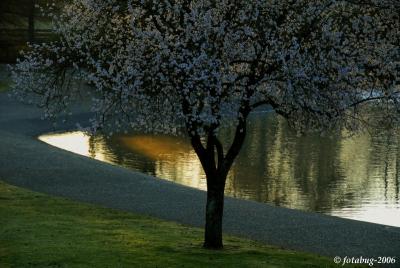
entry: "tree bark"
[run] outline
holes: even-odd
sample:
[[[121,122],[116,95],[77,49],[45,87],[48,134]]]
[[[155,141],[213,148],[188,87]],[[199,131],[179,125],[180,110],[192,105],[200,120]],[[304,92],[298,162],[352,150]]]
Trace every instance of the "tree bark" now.
[[[205,234],[203,247],[210,249],[219,249],[223,248],[222,235],[222,224],[224,201],[224,185],[212,185],[213,183],[216,184],[216,178],[211,179],[207,179],[208,190],[207,191],[206,217]],[[218,178],[218,181],[224,180],[222,181],[225,182],[225,178]]]
[[[206,147],[202,144],[200,136],[198,134],[194,135],[189,131],[188,132],[191,137],[191,143],[199,159],[206,174],[207,182],[207,195],[206,214],[205,235],[203,247],[210,249],[219,249],[223,248],[222,235],[222,223],[224,203],[224,191],[227,175],[231,167],[243,144],[244,139],[246,135],[246,117],[240,121],[236,129],[236,130],[234,139],[225,157],[224,154],[224,150],[221,143],[216,136],[213,129],[208,133]]]
[[[29,6],[28,23],[28,38],[30,43],[34,43],[35,39],[35,27],[34,23],[35,17],[35,4],[36,0],[30,0]]]

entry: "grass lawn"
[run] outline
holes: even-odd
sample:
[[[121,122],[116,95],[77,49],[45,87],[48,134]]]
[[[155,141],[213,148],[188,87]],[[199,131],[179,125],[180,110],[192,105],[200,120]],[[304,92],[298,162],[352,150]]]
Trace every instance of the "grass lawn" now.
[[[251,241],[230,236],[225,236],[225,249],[218,251],[210,251],[201,248],[202,236],[202,230],[144,216],[77,202],[33,192],[20,188],[12,186],[0,181],[0,267],[162,267],[320,267],[337,267],[330,258],[321,257],[314,255],[284,250],[268,246]]]
[[[10,82],[8,81],[1,81],[0,79],[0,92],[2,92],[8,90],[10,87]]]
[[[10,77],[9,76],[9,71],[7,70],[7,66],[4,64],[0,64],[0,92],[1,92],[5,91],[9,89],[12,82]]]

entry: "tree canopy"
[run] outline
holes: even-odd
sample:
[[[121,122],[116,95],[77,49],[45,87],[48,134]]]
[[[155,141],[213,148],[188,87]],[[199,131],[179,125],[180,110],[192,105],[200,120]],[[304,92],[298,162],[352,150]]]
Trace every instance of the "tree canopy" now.
[[[34,46],[17,68],[16,88],[42,95],[51,116],[76,92],[64,79],[69,67],[77,68],[84,77],[94,84],[100,96],[94,106],[101,116],[97,123],[106,122],[110,116],[117,125],[125,123],[157,131],[170,132],[183,125],[193,134],[200,134],[216,128],[224,121],[245,117],[251,109],[260,104],[269,104],[297,128],[321,130],[342,125],[353,130],[360,121],[359,109],[364,103],[378,100],[388,113],[384,117],[397,118],[399,55],[399,7],[396,1],[177,1],[98,1],[76,0],[65,6],[62,15],[55,15],[56,30],[60,37],[59,42]],[[59,101],[48,101],[52,98]]]

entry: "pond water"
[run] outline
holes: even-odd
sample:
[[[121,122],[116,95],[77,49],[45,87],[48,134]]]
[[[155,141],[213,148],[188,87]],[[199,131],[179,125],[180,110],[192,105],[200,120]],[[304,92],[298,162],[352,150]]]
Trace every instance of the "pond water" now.
[[[384,135],[364,134],[349,138],[325,138],[313,135],[298,138],[288,127],[285,121],[274,114],[261,112],[252,116],[249,123],[249,132],[244,145],[227,179],[226,194],[233,197],[268,203],[273,205],[326,214],[346,218],[400,227],[400,137],[389,133]],[[67,150],[103,161],[115,164],[202,190],[206,189],[205,176],[196,155],[187,139],[178,137],[133,133],[108,137],[101,135],[89,136],[82,132],[68,132],[47,134],[39,137],[42,141]],[[234,130],[227,128],[220,134],[225,137],[230,137]]]

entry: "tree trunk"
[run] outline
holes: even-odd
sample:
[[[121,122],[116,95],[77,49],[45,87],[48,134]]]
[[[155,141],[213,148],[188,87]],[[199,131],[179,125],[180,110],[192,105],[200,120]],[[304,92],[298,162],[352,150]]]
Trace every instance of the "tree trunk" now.
[[[243,143],[246,133],[246,117],[248,113],[242,113],[245,115],[244,119],[241,119],[236,129],[234,140],[225,157],[223,146],[214,133],[215,128],[210,130],[208,134],[206,148],[202,143],[200,135],[196,134],[192,134],[192,130],[187,132],[191,135],[191,143],[199,159],[206,174],[207,180],[207,196],[206,215],[205,238],[203,246],[204,248],[213,249],[219,249],[223,248],[222,235],[222,224],[224,201],[224,191],[227,175],[232,165],[234,160],[238,154]],[[192,128],[188,127],[189,131]]]
[[[29,6],[28,23],[28,38],[30,43],[34,43],[35,39],[35,28],[34,24],[35,16],[35,0],[30,0]]]
[[[222,224],[224,201],[224,184],[219,186],[213,185],[211,184],[216,184],[217,182],[212,180],[207,179],[208,190],[207,193],[206,216],[205,237],[204,244],[204,248],[213,249],[219,249],[223,248],[222,235]],[[219,178],[219,182],[222,178]]]

